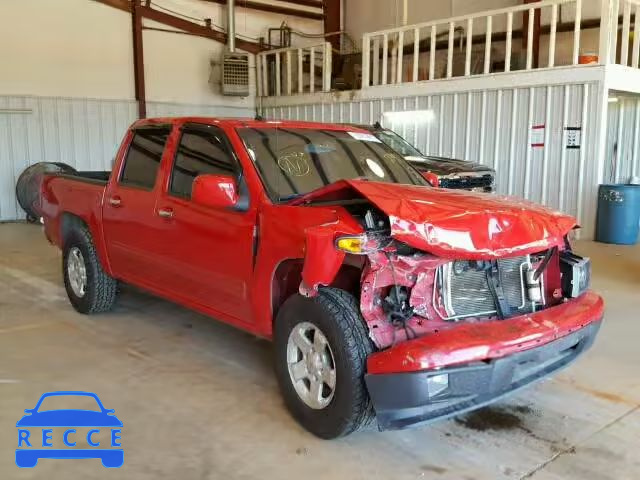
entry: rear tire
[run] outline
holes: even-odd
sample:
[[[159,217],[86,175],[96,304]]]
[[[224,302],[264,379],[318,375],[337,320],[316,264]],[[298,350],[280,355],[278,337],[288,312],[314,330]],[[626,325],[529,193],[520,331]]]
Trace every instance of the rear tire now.
[[[365,324],[360,314],[357,300],[348,292],[333,288],[322,288],[316,297],[307,298],[297,294],[289,298],[280,309],[277,316],[274,333],[276,374],[285,403],[293,416],[304,428],[320,438],[331,439],[347,435],[367,424],[374,418],[373,408],[365,385],[366,359],[374,350]],[[302,332],[307,335],[309,355],[303,355],[303,349],[292,348],[292,338],[297,337],[296,345],[304,341],[296,332]],[[310,401],[304,390],[311,392],[318,379],[333,378],[322,384],[320,395]],[[318,361],[319,355],[325,357],[327,361],[323,365]],[[333,377],[325,377],[327,369],[333,370]],[[302,367],[302,373],[298,374],[295,367]],[[316,343],[328,346],[317,348]],[[331,382],[335,388],[330,389]],[[321,339],[318,343],[315,336]]]
[[[69,299],[74,309],[83,314],[91,314],[109,311],[113,308],[117,294],[117,281],[105,272],[98,257],[91,235],[87,227],[83,225],[73,226],[65,239],[63,253],[62,264],[65,288]]]

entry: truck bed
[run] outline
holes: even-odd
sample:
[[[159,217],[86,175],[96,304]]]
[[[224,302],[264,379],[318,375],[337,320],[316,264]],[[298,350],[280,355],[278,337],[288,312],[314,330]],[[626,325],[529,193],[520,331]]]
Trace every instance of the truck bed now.
[[[111,171],[78,171],[74,173],[55,174],[53,175],[75,180],[76,180],[103,185],[106,185],[110,177]]]
[[[43,181],[40,210],[44,220],[45,232],[50,241],[61,246],[60,227],[63,214],[68,213],[81,219],[90,226],[93,235],[101,235],[102,203],[110,172],[106,171],[87,171],[70,174],[46,174]]]

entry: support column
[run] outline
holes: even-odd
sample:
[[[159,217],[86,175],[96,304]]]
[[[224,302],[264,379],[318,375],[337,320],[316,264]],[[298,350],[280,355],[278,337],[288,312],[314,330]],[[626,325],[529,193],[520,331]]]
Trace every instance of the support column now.
[[[323,91],[331,91],[332,76],[340,75],[343,68],[343,60],[341,56],[341,44],[342,34],[334,35],[323,39],[331,44],[331,50],[323,49],[323,66],[332,65],[334,69],[328,79],[323,76]],[[342,19],[342,0],[324,0],[323,6],[324,24],[324,33],[331,33],[343,30]]]
[[[143,43],[142,18],[140,7],[139,0],[135,0],[132,4],[132,23],[134,74],[135,98],[138,104],[138,114],[139,118],[146,118],[146,98],[145,87],[144,66]]]
[[[324,19],[324,33],[330,33],[340,31],[342,27],[341,24],[341,4],[340,0],[325,0],[323,9]],[[340,43],[341,35],[336,35],[327,38],[326,41],[330,42],[334,50],[340,51]]]

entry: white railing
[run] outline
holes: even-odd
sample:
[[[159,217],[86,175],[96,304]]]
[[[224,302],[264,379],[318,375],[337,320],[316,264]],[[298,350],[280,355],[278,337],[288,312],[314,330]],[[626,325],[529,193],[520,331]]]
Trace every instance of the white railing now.
[[[292,47],[265,51],[260,53],[256,57],[257,85],[257,96],[276,96],[330,91],[331,85],[332,63],[332,47],[329,41],[321,44],[297,48]]]
[[[611,44],[610,55],[615,54],[615,57],[611,58],[612,63],[616,63],[635,68],[639,68],[640,52],[640,0],[619,0],[609,11],[614,19],[619,18],[620,10],[622,13],[622,20],[620,42],[619,46],[615,45],[618,40],[617,29],[614,29],[615,34],[610,37]],[[632,15],[634,20],[632,25]],[[631,52],[631,57],[628,56]]]
[[[363,38],[362,59],[362,86],[393,84],[492,73],[499,71],[530,70],[534,67],[533,56],[534,50],[534,23],[537,11],[549,26],[549,42],[547,62],[539,67],[553,68],[556,64],[556,41],[560,7],[571,5],[574,26],[571,64],[575,65],[579,63],[581,32],[582,0],[546,0],[539,2],[394,28],[365,34]],[[528,24],[522,26],[527,35],[526,48],[519,52],[514,49],[513,40],[514,24],[517,20],[516,14],[528,14]],[[446,57],[437,63],[437,44],[439,38],[447,38],[443,42],[446,46]],[[474,50],[474,32],[476,28],[484,37],[481,48]],[[501,32],[500,39],[494,39],[494,25],[503,21],[507,32]],[[499,58],[493,47],[497,43],[504,43],[505,51]],[[514,53],[519,53],[522,60],[520,65],[514,65]],[[426,44],[427,58],[421,59],[421,52]],[[435,70],[438,63],[444,63],[441,74]],[[504,61],[504,66],[496,67],[493,60]],[[636,4],[639,0],[619,0]],[[601,0],[607,3],[614,0]]]

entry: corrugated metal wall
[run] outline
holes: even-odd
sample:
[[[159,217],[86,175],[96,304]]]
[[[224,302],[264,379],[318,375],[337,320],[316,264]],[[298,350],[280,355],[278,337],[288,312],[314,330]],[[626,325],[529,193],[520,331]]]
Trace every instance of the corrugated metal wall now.
[[[499,193],[516,195],[563,210],[577,216],[584,228],[584,236],[591,237],[595,220],[594,208],[597,185],[597,138],[598,84],[578,84],[465,92],[362,101],[266,108],[266,118],[369,124],[379,121],[385,126],[391,128],[415,144],[425,154],[467,159],[494,167],[497,171],[497,185]],[[383,113],[412,110],[431,110],[433,120],[425,123],[405,122],[391,122]],[[566,127],[581,127],[581,148],[575,149],[566,148]],[[544,147],[532,147],[536,137],[531,127],[544,124]]]
[[[137,117],[137,102],[126,100],[118,101],[91,99],[77,99],[22,96],[0,96],[0,221],[23,219],[25,214],[19,207],[15,198],[15,183],[21,172],[29,165],[42,161],[53,161],[67,163],[80,170],[110,170],[112,160],[124,132]],[[219,106],[207,106],[149,102],[147,106],[149,116],[187,115],[238,116],[254,116],[253,109]]]
[[[154,102],[147,102],[147,117],[154,117],[177,116],[206,116],[229,117],[248,117],[253,118],[255,115],[255,110],[251,108],[238,107],[221,105],[200,105]]]
[[[609,103],[608,112],[607,144],[606,148],[604,181],[608,183],[625,183],[635,176],[640,176],[640,96],[616,96],[613,92],[610,96],[618,101]]]

